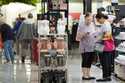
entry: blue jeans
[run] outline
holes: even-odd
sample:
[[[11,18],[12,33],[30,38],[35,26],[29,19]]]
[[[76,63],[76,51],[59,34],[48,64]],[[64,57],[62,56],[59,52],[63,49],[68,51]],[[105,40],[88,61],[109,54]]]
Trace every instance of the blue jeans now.
[[[4,42],[4,55],[7,61],[12,61],[13,63],[14,59],[14,54],[12,46],[13,41],[12,40],[8,40]]]

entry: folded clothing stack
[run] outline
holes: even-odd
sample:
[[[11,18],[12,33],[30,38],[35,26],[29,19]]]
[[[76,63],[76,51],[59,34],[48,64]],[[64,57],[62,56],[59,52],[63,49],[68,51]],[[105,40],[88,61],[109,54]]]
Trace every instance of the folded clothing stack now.
[[[125,50],[125,42],[122,42],[118,47],[118,49],[123,50]]]

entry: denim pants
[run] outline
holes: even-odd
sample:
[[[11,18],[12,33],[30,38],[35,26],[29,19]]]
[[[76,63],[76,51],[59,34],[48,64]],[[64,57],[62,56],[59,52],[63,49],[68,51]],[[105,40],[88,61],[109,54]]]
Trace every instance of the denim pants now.
[[[13,41],[12,40],[8,40],[4,42],[4,55],[7,61],[12,61],[13,63],[14,59],[14,54],[12,46]]]

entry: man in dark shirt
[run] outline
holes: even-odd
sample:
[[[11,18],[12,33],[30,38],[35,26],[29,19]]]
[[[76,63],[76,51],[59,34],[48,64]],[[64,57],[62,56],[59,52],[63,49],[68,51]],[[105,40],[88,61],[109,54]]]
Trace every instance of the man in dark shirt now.
[[[6,63],[8,63],[12,62],[13,64],[14,60],[14,52],[12,50],[13,37],[13,33],[11,28],[8,24],[4,23],[3,22],[0,26],[0,32],[2,36],[2,38],[4,45],[4,55],[6,59]]]

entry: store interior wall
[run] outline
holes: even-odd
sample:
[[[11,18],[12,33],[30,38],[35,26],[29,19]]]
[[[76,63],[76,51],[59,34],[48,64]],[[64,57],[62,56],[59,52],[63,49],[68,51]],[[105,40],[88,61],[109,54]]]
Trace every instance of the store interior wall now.
[[[83,13],[83,1],[81,0],[70,0],[69,5],[69,13],[79,13],[79,14]],[[109,5],[111,5],[111,1],[109,0],[102,0],[102,3],[101,1],[100,3],[101,0],[92,0],[92,13],[96,13],[97,9],[97,8],[104,7],[105,8]],[[125,4],[125,0],[119,0],[119,5],[121,5]]]

